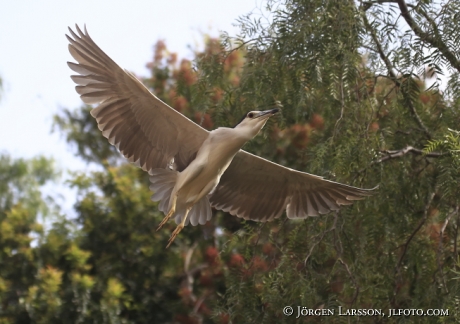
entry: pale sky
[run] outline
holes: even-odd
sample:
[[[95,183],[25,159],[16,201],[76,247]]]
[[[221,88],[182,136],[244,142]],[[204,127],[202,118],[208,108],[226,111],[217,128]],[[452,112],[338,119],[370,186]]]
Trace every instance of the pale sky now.
[[[214,0],[164,0],[100,1],[90,0],[68,1],[56,0],[28,1],[4,1],[0,6],[0,76],[4,83],[0,101],[0,152],[9,154],[15,158],[30,158],[41,154],[55,159],[60,170],[84,170],[89,167],[75,157],[64,139],[57,133],[51,134],[52,116],[59,111],[59,107],[76,108],[83,104],[74,89],[75,85],[69,77],[72,73],[65,62],[73,60],[68,51],[68,42],[64,35],[67,31],[67,26],[86,25],[93,40],[123,68],[133,71],[137,75],[146,76],[150,73],[144,66],[152,59],[154,43],[159,39],[165,40],[169,50],[179,53],[179,57],[190,57],[191,53],[187,46],[201,43],[203,32],[216,37],[222,30],[234,35],[239,31],[234,25],[238,17],[264,5],[263,0],[234,0],[230,1]],[[61,185],[48,188],[53,196],[62,195],[57,201],[64,206],[64,213],[71,211],[75,193]],[[68,177],[64,171],[64,178]]]

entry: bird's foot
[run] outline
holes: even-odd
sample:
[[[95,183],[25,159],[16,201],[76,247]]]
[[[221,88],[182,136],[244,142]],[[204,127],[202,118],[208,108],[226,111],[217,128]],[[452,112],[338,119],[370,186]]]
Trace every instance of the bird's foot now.
[[[176,237],[184,227],[184,223],[183,225],[182,223],[178,225],[171,235],[170,240],[169,238],[168,245],[165,247],[168,248],[170,246]]]
[[[156,231],[160,230],[163,226],[171,217],[174,213],[175,212],[175,208],[171,208],[171,209],[168,213],[160,223],[157,229],[156,230]]]

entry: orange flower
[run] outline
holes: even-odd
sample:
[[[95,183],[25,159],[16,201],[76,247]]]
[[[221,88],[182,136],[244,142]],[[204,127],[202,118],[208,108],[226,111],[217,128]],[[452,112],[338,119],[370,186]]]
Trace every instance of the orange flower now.
[[[214,247],[209,247],[206,249],[205,256],[205,257],[207,261],[210,265],[214,265],[218,264],[219,261],[218,256],[219,258],[219,253],[217,249]]]
[[[308,124],[296,124],[292,126],[291,127],[289,131],[291,139],[291,144],[298,149],[301,149],[305,148],[309,141],[309,136],[311,132],[311,126]]]
[[[316,129],[319,130],[323,130],[324,128],[324,118],[320,115],[315,113],[311,118],[310,123],[311,127]]]
[[[213,123],[210,115],[209,114],[205,114],[198,112],[196,112],[194,116],[194,119],[196,123],[201,125],[204,128],[208,130],[211,130],[213,127]]]
[[[244,258],[239,254],[233,254],[229,262],[229,266],[232,267],[238,268],[242,266],[245,262]]]
[[[379,129],[379,124],[377,122],[373,122],[373,124],[372,122],[369,128],[369,131],[373,132],[377,132]]]
[[[180,96],[175,98],[172,103],[173,108],[180,112],[182,112],[187,109],[188,105],[188,103],[186,99],[184,97]]]

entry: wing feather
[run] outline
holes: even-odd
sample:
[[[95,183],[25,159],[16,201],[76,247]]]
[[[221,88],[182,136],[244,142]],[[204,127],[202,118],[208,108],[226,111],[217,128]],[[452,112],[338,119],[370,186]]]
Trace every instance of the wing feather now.
[[[167,105],[155,96],[138,80],[130,73],[122,69],[96,45],[87,32],[76,26],[76,33],[69,28],[70,36],[66,35],[69,42],[69,50],[72,56],[78,63],[68,62],[68,66],[79,75],[71,75],[72,80],[77,84],[76,91],[86,104],[100,104],[91,111],[91,115],[95,118],[102,133],[127,159],[151,174],[155,168],[166,168],[173,161],[178,171],[182,171],[195,157],[197,152],[209,133],[199,126]],[[243,218],[258,221],[268,221],[279,218],[285,209],[289,218],[304,218],[310,216],[317,216],[350,204],[372,194],[372,190],[357,188],[326,180],[321,177],[289,169],[241,150],[235,157],[214,191],[209,197],[212,206]],[[203,222],[213,214],[209,208],[202,208],[201,218],[193,219],[193,223]],[[165,198],[160,205],[160,210],[166,210],[168,206]],[[165,192],[166,196],[171,193]]]
[[[373,194],[373,189],[362,189],[327,180],[321,177],[287,168],[241,150],[236,155],[229,167],[223,175],[217,187],[210,197],[210,202],[213,207],[230,213],[235,216],[256,221],[270,221],[281,216],[282,212],[286,210],[288,218],[305,218],[309,216],[318,216],[339,209],[341,205],[351,205],[353,201],[362,199]]]
[[[183,170],[190,162],[208,135],[207,131],[170,107],[155,96],[138,80],[130,73],[122,69],[94,43],[86,30],[82,31],[77,25],[76,32],[69,28],[70,36],[66,35],[69,42],[69,52],[78,63],[68,62],[68,66],[79,75],[70,76],[77,85],[75,90],[86,104],[100,104],[90,112],[96,119],[99,128],[112,145],[116,146],[124,156],[148,172],[156,168],[166,168],[173,158],[179,171]]]

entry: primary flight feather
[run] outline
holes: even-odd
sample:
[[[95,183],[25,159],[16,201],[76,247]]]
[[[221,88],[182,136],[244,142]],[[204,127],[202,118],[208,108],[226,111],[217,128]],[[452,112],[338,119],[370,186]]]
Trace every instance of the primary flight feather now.
[[[288,218],[302,218],[324,214],[372,194],[371,190],[358,188],[326,180],[321,177],[287,168],[241,150],[243,145],[257,135],[270,117],[279,112],[279,109],[248,112],[244,119],[234,128],[221,127],[209,132],[179,113],[156,97],[133,75],[120,67],[95,44],[86,30],[82,31],[77,24],[76,33],[69,27],[69,52],[78,63],[68,62],[69,67],[78,74],[70,76],[77,85],[76,90],[86,104],[99,104],[91,112],[104,136],[130,161],[149,173],[153,193],[152,200],[159,201],[159,209],[167,215],[160,224],[160,229],[173,215],[178,225],[169,240],[168,247],[186,224],[205,224],[212,216],[211,207],[228,212],[234,216],[256,221],[270,221],[281,216],[285,209]]]

